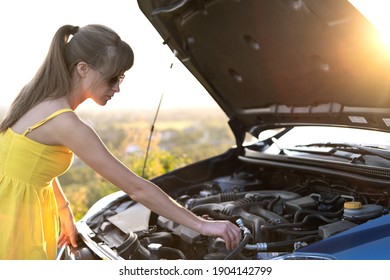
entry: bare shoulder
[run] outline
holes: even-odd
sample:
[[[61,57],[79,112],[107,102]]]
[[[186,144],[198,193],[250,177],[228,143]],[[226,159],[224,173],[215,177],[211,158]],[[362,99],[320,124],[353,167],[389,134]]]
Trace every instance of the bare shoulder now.
[[[76,133],[81,129],[92,129],[89,125],[84,122],[76,113],[72,111],[67,111],[69,112],[64,112],[60,114],[53,119],[53,126],[55,126],[57,131],[60,133]]]
[[[79,117],[76,112],[72,111],[65,111],[60,114],[58,114],[54,119],[53,117],[53,122],[55,122],[58,124],[62,124],[62,126],[67,126],[78,125],[84,122],[79,118]]]
[[[74,146],[78,142],[84,142],[91,138],[99,138],[93,128],[83,121],[75,112],[70,111],[68,112],[64,112],[57,116],[52,122],[51,127],[56,133],[56,140],[62,145],[70,147]]]

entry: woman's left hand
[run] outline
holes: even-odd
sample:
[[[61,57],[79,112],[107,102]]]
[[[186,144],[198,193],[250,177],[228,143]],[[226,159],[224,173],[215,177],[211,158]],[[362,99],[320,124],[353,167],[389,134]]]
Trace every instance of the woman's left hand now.
[[[71,245],[73,247],[77,247],[77,241],[78,233],[74,217],[70,207],[66,207],[68,208],[62,210],[59,212],[61,224],[61,230],[60,235],[58,239],[58,247],[67,246]]]

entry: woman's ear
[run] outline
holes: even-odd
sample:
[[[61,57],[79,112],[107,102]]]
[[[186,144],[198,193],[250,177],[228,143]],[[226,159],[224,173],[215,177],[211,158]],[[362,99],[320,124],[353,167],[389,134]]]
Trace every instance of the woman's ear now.
[[[76,66],[76,71],[81,78],[85,78],[90,68],[88,64],[85,62],[79,62]]]

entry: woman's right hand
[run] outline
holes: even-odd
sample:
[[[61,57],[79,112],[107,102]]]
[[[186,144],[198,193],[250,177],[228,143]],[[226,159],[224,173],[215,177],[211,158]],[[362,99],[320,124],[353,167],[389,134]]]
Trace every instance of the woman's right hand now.
[[[238,226],[234,224],[229,221],[223,220],[208,220],[204,219],[200,232],[202,234],[208,236],[220,237],[225,241],[226,249],[232,250],[238,246],[240,242],[241,238],[241,230]]]

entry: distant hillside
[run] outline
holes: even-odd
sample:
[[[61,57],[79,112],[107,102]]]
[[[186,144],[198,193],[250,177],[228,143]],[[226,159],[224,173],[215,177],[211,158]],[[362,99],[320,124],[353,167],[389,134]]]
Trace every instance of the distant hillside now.
[[[119,110],[99,110],[79,111],[77,112],[80,117],[91,124],[100,123],[98,124],[106,123],[111,124],[115,122],[134,122],[144,122],[150,125],[156,116],[156,123],[165,126],[170,123],[195,122],[207,122],[211,120],[216,120],[227,124],[228,119],[222,110],[218,109],[204,108],[196,108],[192,109],[186,108],[184,109],[176,108],[174,109],[168,109],[160,110],[157,115],[155,110],[145,109],[140,109],[136,110],[132,109],[126,110],[125,109]]]
[[[99,129],[101,126],[106,127],[106,126],[126,124],[126,126],[139,127],[150,127],[155,117],[156,119],[156,128],[162,130],[173,129],[177,129],[179,130],[194,126],[194,124],[205,123],[205,124],[214,122],[220,125],[217,126],[227,126],[228,119],[222,110],[209,108],[197,108],[191,109],[187,108],[183,109],[177,108],[175,109],[168,109],[160,110],[157,115],[155,110],[145,109],[140,109],[136,110],[132,109],[128,110],[123,109],[115,110],[106,110],[102,109],[96,110],[76,110],[77,114],[85,121],[95,128]],[[0,105],[0,121],[4,117],[8,108]]]

